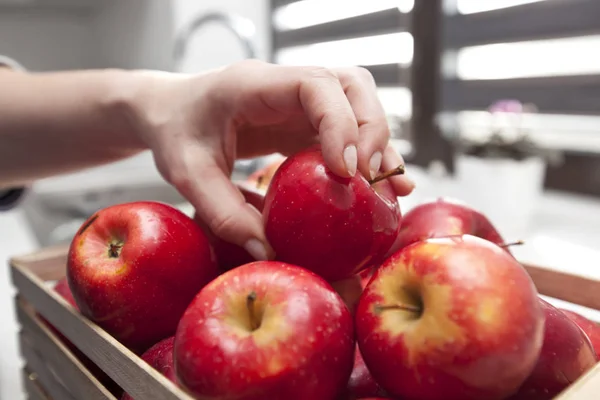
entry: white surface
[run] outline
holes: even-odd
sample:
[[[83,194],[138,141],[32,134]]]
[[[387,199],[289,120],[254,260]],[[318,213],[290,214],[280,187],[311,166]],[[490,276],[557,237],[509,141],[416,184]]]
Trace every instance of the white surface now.
[[[31,232],[26,228],[26,221],[19,210],[8,212],[0,213],[0,334],[0,400],[19,400],[24,399],[21,388],[20,369],[22,365],[20,358],[17,338],[18,328],[15,318],[13,300],[15,292],[11,282],[7,261],[9,257],[30,252],[36,248],[35,240]]]
[[[74,12],[61,12],[55,11],[31,12],[26,9],[6,11],[0,8],[0,53],[15,59],[27,69],[37,71],[89,68],[95,65],[95,53],[92,44],[92,34],[88,28],[89,20],[87,15]]]

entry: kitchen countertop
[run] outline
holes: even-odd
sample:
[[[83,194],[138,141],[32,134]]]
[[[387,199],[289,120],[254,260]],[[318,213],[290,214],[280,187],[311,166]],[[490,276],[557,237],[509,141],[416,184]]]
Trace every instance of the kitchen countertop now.
[[[523,261],[600,280],[600,201],[583,197],[547,192],[537,205],[531,223],[532,227],[525,237],[519,237],[526,241],[526,245],[514,248],[515,255]],[[21,389],[20,370],[22,363],[20,359],[17,338],[18,326],[15,320],[13,301],[15,292],[10,280],[9,267],[4,267],[0,276],[0,355],[0,400],[19,400],[24,399]],[[18,209],[0,214],[0,262],[6,266],[6,260],[11,256],[30,252],[38,247],[33,233],[27,228],[25,215]],[[415,194],[401,200],[401,205],[404,212],[425,198],[435,196],[433,192],[422,193],[417,190]],[[600,322],[600,312],[551,299],[554,304],[577,311]],[[182,204],[177,206],[188,214],[192,211],[188,204]],[[439,186],[436,191],[442,193],[447,189],[443,186]]]

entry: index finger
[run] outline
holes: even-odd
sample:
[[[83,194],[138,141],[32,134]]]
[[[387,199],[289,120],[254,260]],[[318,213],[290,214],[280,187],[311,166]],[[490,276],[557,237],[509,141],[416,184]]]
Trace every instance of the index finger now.
[[[355,175],[357,168],[357,146],[359,134],[358,124],[350,103],[339,80],[335,74],[327,69],[318,67],[297,67],[281,66],[253,61],[245,64],[233,73],[243,73],[246,77],[240,87],[238,79],[235,85],[229,84],[228,90],[234,90],[237,94],[237,110],[244,119],[257,124],[282,122],[290,116],[300,113],[304,113],[318,133],[325,162],[332,172],[339,176],[347,177]],[[228,86],[226,81],[223,85]]]

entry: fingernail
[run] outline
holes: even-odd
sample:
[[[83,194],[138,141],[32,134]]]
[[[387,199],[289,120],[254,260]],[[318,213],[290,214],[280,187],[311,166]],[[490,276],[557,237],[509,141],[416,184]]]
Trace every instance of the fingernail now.
[[[354,176],[356,174],[357,166],[357,149],[355,145],[349,145],[344,149],[343,156],[344,161],[348,172],[350,176]]]
[[[374,179],[377,176],[381,166],[382,160],[382,153],[380,152],[375,152],[372,156],[369,163],[370,173],[370,179]]]
[[[257,260],[261,261],[268,260],[268,256],[267,251],[264,245],[257,239],[254,238],[247,241],[244,246],[245,250]]]

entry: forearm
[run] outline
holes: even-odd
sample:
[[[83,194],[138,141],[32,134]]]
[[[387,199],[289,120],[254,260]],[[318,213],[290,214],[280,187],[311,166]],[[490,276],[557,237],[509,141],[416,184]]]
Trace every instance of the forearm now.
[[[122,104],[135,81],[129,76],[129,72],[114,70],[30,74],[0,69],[0,147],[0,188],[26,184],[33,180],[111,162],[130,156],[144,149],[143,143],[132,131]]]

